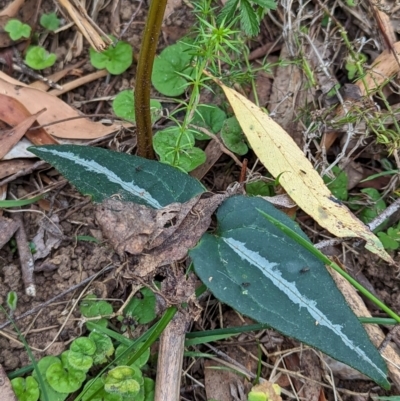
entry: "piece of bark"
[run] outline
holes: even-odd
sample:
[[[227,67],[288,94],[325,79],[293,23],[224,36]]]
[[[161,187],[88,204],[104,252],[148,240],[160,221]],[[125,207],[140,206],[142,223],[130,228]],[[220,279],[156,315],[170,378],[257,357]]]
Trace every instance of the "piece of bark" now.
[[[2,216],[0,216],[0,249],[10,240],[19,227],[18,222]]]
[[[4,401],[18,401],[18,400],[12,388],[11,383],[7,376],[7,374],[2,365],[0,365],[0,384],[1,400]]]
[[[18,250],[21,268],[25,289],[26,294],[33,297],[36,295],[36,289],[34,281],[34,263],[31,251],[29,245],[25,230],[21,213],[14,213],[11,218],[17,223],[19,228],[16,232],[15,238],[17,243]]]

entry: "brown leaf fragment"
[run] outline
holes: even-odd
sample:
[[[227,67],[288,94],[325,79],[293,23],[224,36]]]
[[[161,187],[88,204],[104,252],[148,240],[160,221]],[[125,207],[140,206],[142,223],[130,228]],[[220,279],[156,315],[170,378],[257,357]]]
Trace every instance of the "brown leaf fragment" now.
[[[1,393],[1,397],[2,401],[17,401],[17,398],[14,392],[10,381],[5,370],[1,364],[0,367],[0,379]]]
[[[63,230],[59,223],[59,219],[57,215],[54,215],[47,219],[44,219],[40,222],[40,226],[38,232],[32,240],[36,247],[36,251],[33,255],[33,259],[36,260],[44,258],[49,255],[52,250],[58,248],[62,241],[64,236]]]
[[[0,179],[7,177],[20,171],[26,169],[28,169],[33,166],[34,162],[34,161],[23,159],[13,159],[15,160],[0,161]]]
[[[137,256],[137,268],[135,272],[139,277],[144,277],[151,273],[157,268],[181,260],[186,256],[189,249],[195,246],[210,224],[212,215],[216,209],[230,194],[219,194],[203,199],[201,194],[182,204],[174,203],[160,209],[156,210],[138,204],[126,203],[113,199],[108,199],[98,206],[95,213],[96,219],[104,234],[109,240],[116,252],[121,256],[126,252]]]
[[[182,212],[187,215],[181,221],[179,227],[159,246],[150,250],[150,252],[140,255],[138,262],[138,267],[135,273],[142,277],[146,276],[158,267],[170,264],[186,257],[188,250],[194,247],[208,228],[211,222],[211,216],[217,208],[229,195],[227,194],[220,194],[204,199],[200,199],[187,214],[187,209],[183,208]],[[188,203],[193,202],[192,198]]]
[[[18,142],[26,133],[29,128],[33,125],[36,120],[37,116],[43,113],[46,110],[44,109],[37,113],[27,118],[22,121],[17,125],[11,129],[3,133],[3,134],[0,138],[0,159],[2,159]]]
[[[8,76],[0,71],[0,92],[6,94],[22,103],[31,114],[36,113],[39,109],[46,108],[47,112],[38,117],[38,124],[43,125],[52,124],[45,128],[49,134],[57,137],[71,139],[93,139],[105,136],[120,129],[121,124],[113,124],[106,126],[99,122],[94,122],[86,118],[81,118],[82,116],[79,112],[60,99],[40,90],[28,87],[24,84]]]
[[[59,144],[52,136],[50,136],[44,128],[38,128],[34,130],[26,131],[31,125],[34,127],[38,126],[37,120],[41,115],[46,114],[47,110],[46,108],[41,108],[41,110],[36,110],[32,113],[17,99],[11,96],[0,94],[0,119],[16,129],[19,126],[24,126],[29,124],[29,118],[33,118],[33,120],[25,131],[25,137],[31,141],[34,145]]]
[[[18,228],[18,223],[8,218],[0,216],[0,249],[10,240]]]
[[[112,246],[119,255],[123,257],[125,252],[135,255],[141,254],[149,240],[150,235],[155,231],[157,210],[152,209],[145,206],[133,203],[125,203],[112,198],[106,200],[101,204],[96,207],[95,216],[98,223],[101,228],[104,235],[108,239]]]

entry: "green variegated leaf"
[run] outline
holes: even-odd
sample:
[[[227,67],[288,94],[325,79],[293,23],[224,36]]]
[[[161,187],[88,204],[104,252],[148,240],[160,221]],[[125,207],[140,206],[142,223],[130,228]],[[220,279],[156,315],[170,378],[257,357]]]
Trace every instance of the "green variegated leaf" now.
[[[259,209],[270,215],[303,237],[307,238],[297,225],[285,215],[263,199],[238,196],[226,200],[218,211],[218,229],[215,235],[204,235],[197,247],[190,251],[197,274],[219,300],[228,304],[240,312],[285,334],[321,350],[332,357],[357,369],[384,387],[389,386],[386,376],[386,366],[378,351],[372,344],[359,321],[347,304],[322,262],[262,216]]]
[[[146,205],[157,209],[174,202],[185,202],[200,193],[204,192],[204,188],[200,182],[175,168],[155,161],[145,159],[140,157],[97,148],[73,145],[48,145],[28,148],[29,150],[58,169],[80,192],[86,195],[90,195],[96,203],[117,194],[122,200]]]

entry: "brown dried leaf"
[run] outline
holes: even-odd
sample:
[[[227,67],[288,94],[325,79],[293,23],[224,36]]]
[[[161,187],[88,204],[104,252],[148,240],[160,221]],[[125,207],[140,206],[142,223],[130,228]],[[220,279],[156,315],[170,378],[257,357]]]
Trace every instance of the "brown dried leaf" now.
[[[14,128],[15,135],[20,137],[14,139],[13,144],[9,150],[21,139],[24,134],[34,145],[59,144],[52,136],[50,136],[44,128],[38,128],[28,132],[28,128],[38,126],[38,122],[34,122],[47,110],[43,108],[35,113],[30,113],[24,105],[18,100],[6,95],[0,94],[0,119]],[[8,151],[4,152],[3,146],[2,144],[1,159]]]
[[[0,216],[0,249],[9,241],[19,227],[19,226],[15,221],[5,217]]]
[[[0,71],[0,92],[20,101],[30,113],[34,113],[43,108],[47,108],[47,112],[38,117],[38,122],[41,125],[53,123],[46,128],[47,132],[55,137],[73,139],[93,139],[105,136],[120,129],[122,125],[114,124],[106,126],[98,122],[93,122],[88,119],[84,118],[74,109],[61,100],[43,91],[27,87],[22,83],[11,78]],[[60,121],[60,123],[55,122]]]
[[[10,381],[5,370],[1,364],[0,367],[0,375],[1,391],[1,395],[2,401],[18,401],[16,396],[14,392]]]
[[[4,157],[18,142],[27,132],[27,130],[35,123],[37,116],[41,114],[46,110],[42,110],[37,113],[24,119],[23,121],[13,128],[5,132],[0,138],[0,159]]]
[[[98,223],[102,230],[104,236],[108,238],[115,251],[123,258],[125,252],[135,255],[141,254],[149,240],[150,235],[154,232],[156,225],[157,210],[151,209],[145,206],[133,203],[125,203],[111,198],[106,200],[101,204],[96,207],[95,216]]]
[[[0,161],[0,179],[2,179],[18,172],[25,169],[29,169],[35,162],[30,160],[24,159],[13,159],[15,160]]]
[[[211,223],[211,216],[224,199],[230,195],[222,194],[203,199],[200,195],[182,204],[174,203],[160,209],[156,210],[140,205],[131,203],[126,203],[113,199],[108,199],[98,206],[95,215],[104,235],[108,238],[114,248],[121,257],[125,251],[137,256],[137,268],[135,272],[138,276],[143,277],[153,272],[158,267],[171,264],[184,258],[190,248],[194,247]]]

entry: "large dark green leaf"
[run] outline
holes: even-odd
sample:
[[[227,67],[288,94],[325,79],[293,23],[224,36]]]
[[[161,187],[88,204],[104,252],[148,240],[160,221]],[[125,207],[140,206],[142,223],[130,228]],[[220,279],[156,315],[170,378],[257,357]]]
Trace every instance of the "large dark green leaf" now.
[[[73,145],[48,145],[28,148],[29,150],[58,169],[80,192],[86,195],[91,195],[94,202],[100,202],[113,195],[119,195],[122,200],[142,204],[156,208],[160,208],[174,202],[185,202],[204,191],[204,187],[195,179],[171,166],[139,157],[98,148]]]
[[[303,237],[307,238],[295,223],[269,203],[260,198],[249,198],[238,196],[226,200],[218,211],[218,229],[215,235],[205,234],[197,247],[190,251],[197,274],[218,299],[259,322],[266,324],[287,335],[319,349],[332,357],[357,369],[373,379],[383,387],[389,386],[386,376],[386,366],[379,353],[372,344],[362,326],[347,304],[322,262],[263,217],[257,208],[277,219]]]

